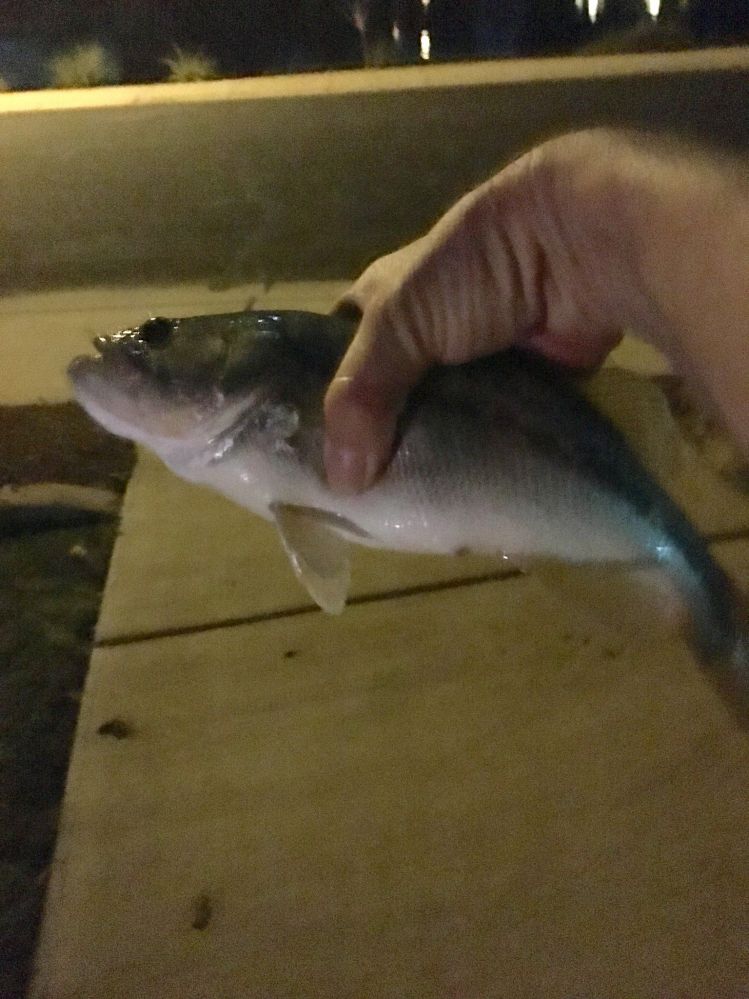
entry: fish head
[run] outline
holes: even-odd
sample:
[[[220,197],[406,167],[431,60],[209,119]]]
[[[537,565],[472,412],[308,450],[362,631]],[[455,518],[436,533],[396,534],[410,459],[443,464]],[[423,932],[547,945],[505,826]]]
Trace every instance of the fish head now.
[[[89,414],[111,432],[149,446],[163,458],[194,455],[215,459],[240,430],[244,438],[270,445],[294,432],[301,419],[321,421],[323,394],[352,333],[351,324],[338,317],[299,312],[246,312],[177,319],[154,317],[140,325],[93,340],[99,356],[76,357],[68,369],[76,397]]]

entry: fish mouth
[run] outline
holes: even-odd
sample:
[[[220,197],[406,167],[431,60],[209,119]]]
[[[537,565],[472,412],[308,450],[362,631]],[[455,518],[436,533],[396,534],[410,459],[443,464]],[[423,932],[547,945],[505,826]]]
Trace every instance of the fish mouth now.
[[[95,356],[85,355],[75,357],[68,367],[68,373],[75,384],[90,377],[105,377],[114,382],[125,380],[135,381],[136,377],[145,375],[142,363],[138,365],[138,351],[123,348],[124,338],[120,334],[112,336],[97,336],[91,341],[95,351]]]
[[[140,350],[119,333],[113,337],[96,337],[92,343],[98,354],[78,356],[69,364],[68,373],[77,401],[92,418],[114,434],[149,446],[163,457],[190,454],[197,460],[205,454],[207,460],[215,460],[217,447],[225,448],[224,439],[233,440],[233,429],[241,420],[251,400],[246,398],[228,400],[219,390],[198,392],[159,380],[148,365],[147,349]]]
[[[68,374],[76,399],[89,415],[112,433],[144,443],[153,443],[155,439],[178,442],[188,440],[196,433],[199,414],[195,404],[177,399],[176,394],[159,384],[134,352],[123,350],[115,338],[97,337],[93,342],[98,356],[85,355],[74,358],[68,367]]]

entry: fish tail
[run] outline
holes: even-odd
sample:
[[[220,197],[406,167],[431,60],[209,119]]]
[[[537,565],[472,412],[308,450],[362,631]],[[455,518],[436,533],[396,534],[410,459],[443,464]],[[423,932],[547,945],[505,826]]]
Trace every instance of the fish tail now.
[[[749,602],[705,547],[698,559],[692,558],[683,566],[686,595],[691,611],[693,639],[701,664],[726,701],[740,716],[744,724],[749,723]]]
[[[736,599],[737,613],[738,620],[728,661],[730,684],[730,696],[733,703],[740,706],[743,720],[749,723],[749,605],[744,595],[739,594]]]

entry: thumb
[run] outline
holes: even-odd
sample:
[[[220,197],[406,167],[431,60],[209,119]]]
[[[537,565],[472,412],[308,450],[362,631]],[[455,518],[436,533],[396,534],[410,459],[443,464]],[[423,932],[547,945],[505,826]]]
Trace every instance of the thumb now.
[[[340,492],[358,492],[370,486],[387,464],[391,456],[397,420],[409,393],[429,364],[410,335],[404,323],[393,323],[388,316],[388,310],[373,306],[365,309],[360,325],[328,389],[325,400],[326,435],[324,453],[326,474],[330,485]]]

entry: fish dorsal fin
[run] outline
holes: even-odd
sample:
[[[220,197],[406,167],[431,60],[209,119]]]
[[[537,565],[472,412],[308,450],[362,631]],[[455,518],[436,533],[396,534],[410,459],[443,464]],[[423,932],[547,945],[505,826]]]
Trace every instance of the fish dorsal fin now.
[[[304,506],[275,503],[271,508],[279,534],[296,576],[316,603],[327,613],[340,614],[344,609],[350,581],[350,562],[347,542],[331,529],[324,512]]]
[[[648,470],[659,480],[672,478],[677,470],[680,446],[680,435],[665,394],[653,380],[622,368],[612,366],[602,368],[580,385],[584,395],[623,435]]]

